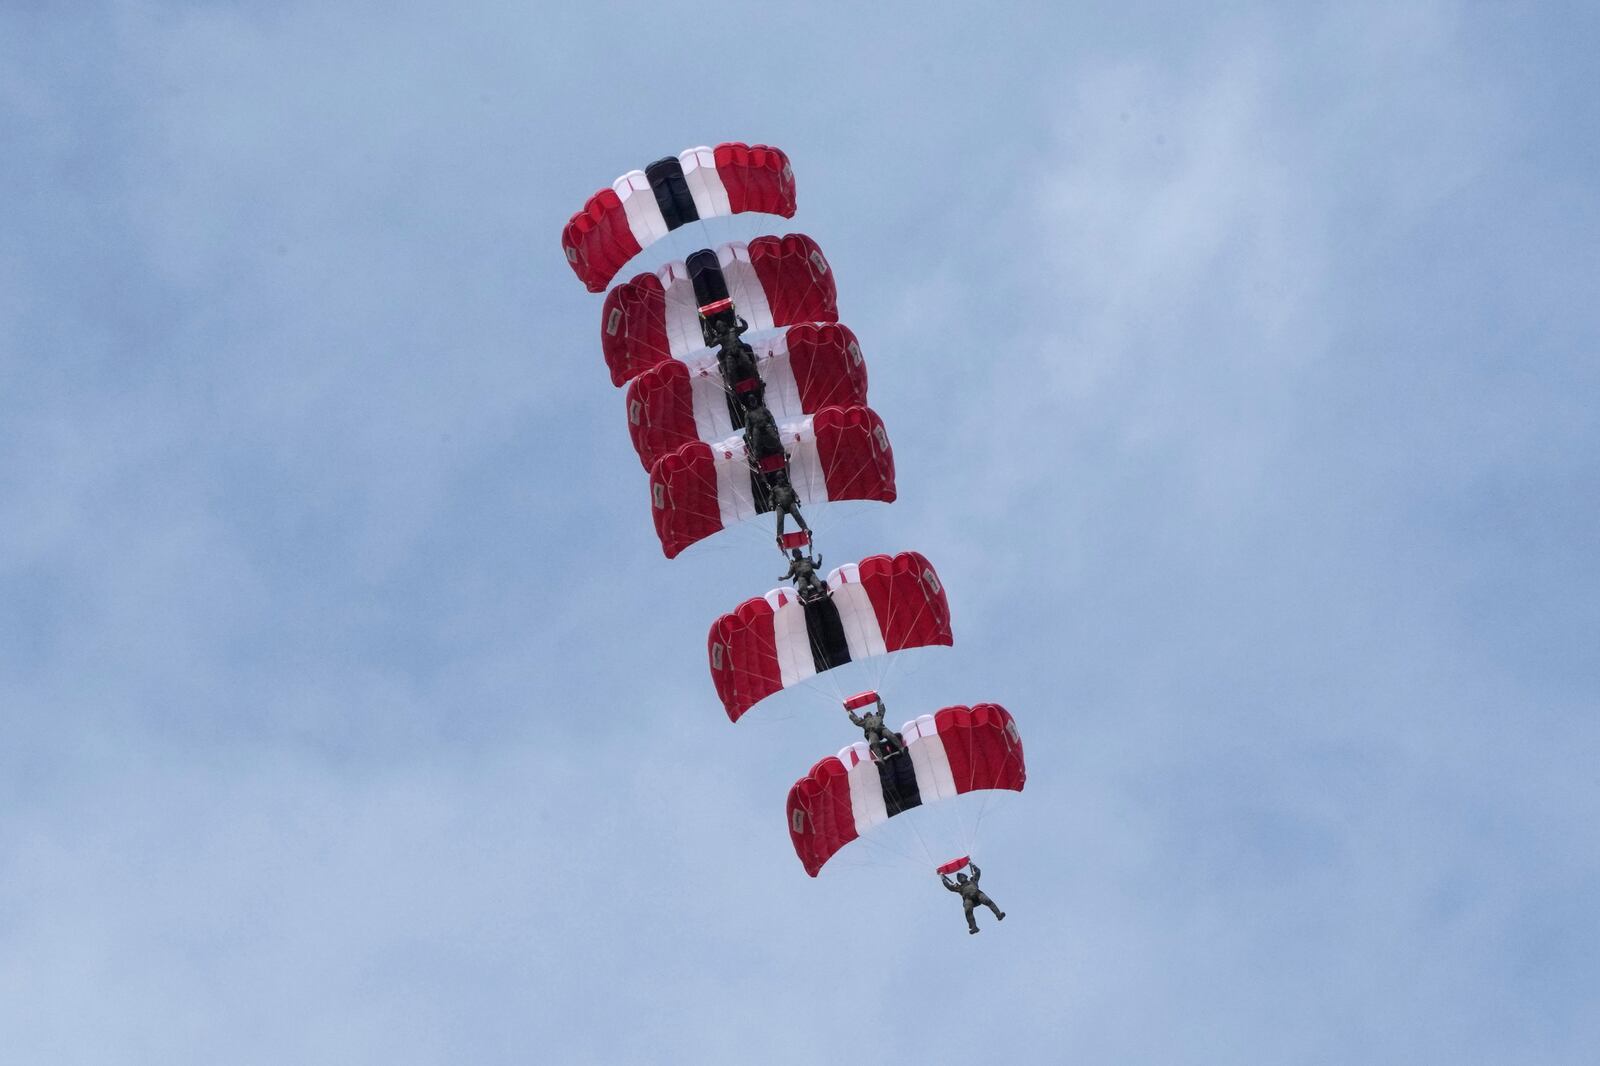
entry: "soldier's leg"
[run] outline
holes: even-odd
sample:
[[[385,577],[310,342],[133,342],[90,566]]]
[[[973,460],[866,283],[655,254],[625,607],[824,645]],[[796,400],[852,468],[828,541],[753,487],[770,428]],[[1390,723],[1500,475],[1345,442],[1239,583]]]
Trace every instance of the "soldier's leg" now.
[[[1005,916],[1004,912],[999,909],[992,899],[988,897],[985,893],[980,892],[978,902],[988,907],[998,920],[1002,920]]]
[[[974,915],[974,904],[970,901],[964,900],[964,911],[966,920],[969,927],[969,934],[978,933],[978,927]]]

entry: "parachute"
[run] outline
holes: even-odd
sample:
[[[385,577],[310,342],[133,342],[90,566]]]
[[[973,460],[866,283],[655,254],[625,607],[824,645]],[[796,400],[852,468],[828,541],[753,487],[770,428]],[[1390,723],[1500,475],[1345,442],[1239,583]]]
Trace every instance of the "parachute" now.
[[[748,242],[730,242],[665,264],[656,271],[640,274],[609,291],[602,309],[601,348],[614,385],[620,386],[649,368],[669,359],[684,358],[707,347],[700,308],[728,299],[755,331],[810,322],[829,323],[838,321],[837,293],[832,269],[814,239],[802,234],[758,237]]]
[[[742,410],[730,400],[714,351],[703,348],[682,359],[666,359],[630,380],[625,396],[631,442],[647,471],[664,455],[694,441],[718,442],[738,431],[743,425]],[[859,343],[848,326],[806,323],[750,340],[765,387],[765,403],[780,423],[790,422],[828,407],[860,407],[867,401],[867,374]]]
[[[920,646],[953,644],[947,596],[930,562],[918,552],[903,552],[893,556],[877,555],[834,569],[826,579],[832,594],[820,603],[802,603],[793,588],[780,588],[748,600],[713,624],[708,639],[708,652],[714,685],[730,720],[736,721],[752,706],[772,693],[849,662]]]
[[[727,142],[713,148],[704,146],[689,149],[618,177],[609,189],[598,190],[569,221],[562,234],[563,252],[574,271],[590,292],[603,292],[617,272],[635,255],[681,225],[705,218],[757,211],[792,218],[796,207],[793,173],[785,153],[769,146]]]
[[[668,559],[718,531],[771,510],[769,491],[760,472],[752,470],[742,435],[733,435],[712,446],[696,440],[662,456],[650,468],[650,491],[656,531]],[[829,407],[778,428],[788,456],[788,477],[801,502],[808,505],[847,500],[893,501],[896,497],[893,456],[882,422],[869,408],[859,407]]]
[[[1012,716],[998,704],[982,703],[969,706],[952,706],[907,722],[900,732],[906,749],[885,756],[871,751],[865,742],[858,742],[816,763],[790,790],[786,805],[793,847],[809,875],[815,878],[833,854],[884,821],[917,807],[978,790],[1024,790],[1026,771],[1021,739]],[[966,864],[966,856],[939,869],[944,873]]]

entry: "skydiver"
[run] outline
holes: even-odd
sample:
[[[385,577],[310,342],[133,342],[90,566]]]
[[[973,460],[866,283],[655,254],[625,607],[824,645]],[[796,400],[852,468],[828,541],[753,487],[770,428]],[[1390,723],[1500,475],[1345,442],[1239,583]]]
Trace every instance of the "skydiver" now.
[[[754,352],[748,345],[742,345],[724,358],[719,353],[719,362],[724,381],[724,386],[738,396],[747,408],[764,401],[764,383],[760,376]]]
[[[784,471],[776,471],[768,477],[768,496],[772,510],[776,516],[776,529],[778,541],[781,549],[786,516],[792,515],[801,530],[809,534],[810,530],[800,510],[798,496]]]
[[[977,866],[969,862],[968,865],[972,872],[971,879],[964,873],[957,873],[956,882],[952,883],[947,875],[940,874],[941,881],[948,890],[959,893],[962,898],[965,917],[969,927],[969,934],[977,934],[979,930],[974,915],[974,909],[981,905],[989,907],[998,920],[1004,920],[1005,914],[979,887],[981,872]]]
[[[742,335],[749,330],[749,325],[741,316],[735,315],[720,315],[712,321],[712,328],[717,338],[717,343],[725,346],[743,344]]]
[[[886,758],[894,754],[905,750],[905,745],[900,735],[887,728],[884,723],[886,708],[880,697],[876,702],[876,710],[869,711],[863,716],[859,716],[847,707],[846,712],[853,724],[862,729],[869,746],[882,757]]]
[[[702,312],[699,319],[702,336],[707,346],[715,346],[726,343],[730,337],[736,344],[742,335],[749,328],[747,323],[730,310],[724,309],[709,315]]]
[[[744,335],[751,324],[737,315],[718,315],[713,319],[707,320],[707,331],[712,337],[712,344],[726,351],[739,347],[749,349],[749,344],[744,343]]]
[[[746,410],[745,417],[744,435],[748,457],[755,463],[770,456],[783,454],[784,450],[776,421],[769,410],[762,404]]]
[[[720,347],[717,354],[718,364],[726,388],[736,393],[748,408],[753,400],[760,401],[764,388],[758,369],[754,350],[739,338],[735,330],[730,329],[719,336]]]
[[[826,597],[828,593],[828,587],[825,581],[817,577],[816,570],[822,560],[820,555],[813,557],[805,555],[799,547],[790,550],[790,564],[785,574],[780,576],[779,580],[792,580],[802,603],[810,603]]]

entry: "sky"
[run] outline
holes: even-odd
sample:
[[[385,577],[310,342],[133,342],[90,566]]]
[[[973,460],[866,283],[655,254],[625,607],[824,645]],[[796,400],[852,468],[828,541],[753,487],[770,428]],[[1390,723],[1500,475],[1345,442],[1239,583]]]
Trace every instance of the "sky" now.
[[[1591,1064],[1600,1045],[1600,419],[1600,111],[1593,74],[1600,20],[1587,4],[841,4],[745,5],[11,2],[0,13],[0,1045],[20,1064],[1065,1062]],[[797,172],[797,217],[747,225],[811,233],[827,252],[896,452],[899,501],[844,509],[821,544],[829,566],[880,551],[924,551],[949,589],[956,644],[906,655],[883,689],[893,714],[988,700],[1010,708],[1028,745],[1028,788],[983,820],[984,885],[1009,915],[974,938],[926,868],[862,861],[808,879],[792,852],[781,808],[791,782],[854,736],[833,703],[801,688],[729,725],[706,674],[703,634],[714,616],[775,585],[776,553],[734,533],[665,561],[598,344],[599,306],[562,260],[559,229],[593,190],[663,154],[725,139],[781,145]]]

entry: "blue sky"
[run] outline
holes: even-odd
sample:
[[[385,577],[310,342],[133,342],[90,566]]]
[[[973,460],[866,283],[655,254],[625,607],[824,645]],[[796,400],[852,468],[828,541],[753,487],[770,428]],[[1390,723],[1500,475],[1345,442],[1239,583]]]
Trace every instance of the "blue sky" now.
[[[0,19],[0,1043],[14,1063],[828,1062],[1591,1063],[1600,1044],[1600,691],[1597,134],[1595,13],[1581,5],[1103,5],[888,5],[566,6],[491,4],[6,4]],[[984,825],[985,883],[1012,917],[968,938],[957,905],[922,871],[868,864],[809,880],[791,852],[781,808],[789,783],[852,735],[814,692],[785,693],[731,727],[706,676],[703,633],[714,615],[771,586],[777,558],[747,537],[664,561],[597,340],[599,307],[562,262],[558,230],[593,189],[661,154],[727,138],[781,144],[797,170],[800,228],[827,249],[897,452],[900,501],[855,509],[828,529],[829,564],[879,551],[923,550],[950,588],[957,644],[913,656],[885,693],[896,710],[995,699],[1014,711],[1029,745],[1029,789]]]

